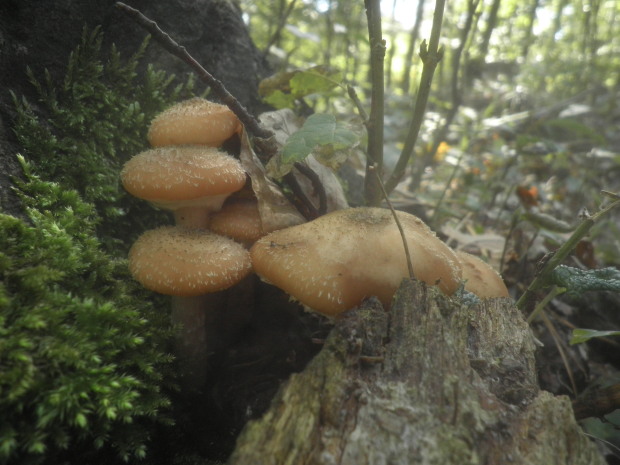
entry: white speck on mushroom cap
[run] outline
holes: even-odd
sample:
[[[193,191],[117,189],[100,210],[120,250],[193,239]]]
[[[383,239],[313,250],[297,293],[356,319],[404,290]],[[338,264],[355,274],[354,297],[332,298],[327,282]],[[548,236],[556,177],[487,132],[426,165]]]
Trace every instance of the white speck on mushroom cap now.
[[[207,231],[168,226],[148,231],[142,234],[132,246],[129,253],[129,269],[134,278],[147,288],[162,294],[181,296],[195,296],[222,290],[232,286],[249,274],[251,270],[251,262],[248,251],[241,245],[230,239]]]
[[[465,290],[471,292],[481,298],[508,297],[509,293],[503,280],[497,271],[481,259],[475,256],[462,251],[457,251],[456,255],[462,267],[463,275],[465,282]]]
[[[199,97],[196,97],[176,104],[156,116],[151,123],[147,137],[152,147],[175,145],[196,144],[218,147],[240,129],[240,123],[237,117],[227,106],[215,103]]]
[[[149,201],[162,208],[172,209],[190,206],[204,205],[213,196],[224,196],[216,200],[218,204],[215,210],[219,208],[226,197],[244,186],[246,179],[246,174],[238,160],[216,148],[196,146],[173,146],[150,149],[135,156],[126,163],[121,172],[121,179],[124,187],[132,195]]]
[[[311,222],[270,233],[256,242],[250,251],[255,271],[259,276],[285,291],[305,305],[325,315],[334,316],[361,303],[363,299],[374,295],[378,297],[386,308],[390,305],[392,297],[402,280],[409,275],[401,237],[391,212],[387,209],[363,207],[332,212]],[[417,278],[431,285],[437,284],[447,295],[455,292],[460,283],[461,269],[454,252],[435,236],[433,232],[417,217],[403,212],[397,212],[403,226],[413,264],[414,273]]]

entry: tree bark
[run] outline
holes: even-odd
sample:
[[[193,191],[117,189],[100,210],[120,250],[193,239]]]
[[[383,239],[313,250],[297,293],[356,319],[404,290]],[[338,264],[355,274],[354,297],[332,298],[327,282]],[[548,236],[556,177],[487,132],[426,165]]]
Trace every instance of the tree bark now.
[[[449,298],[417,281],[405,280],[397,294],[390,312],[385,312],[374,298],[356,310],[349,312],[335,325],[322,350],[301,373],[295,374],[283,385],[264,416],[247,424],[240,437],[228,464],[442,464],[603,464],[604,460],[593,443],[583,434],[575,420],[569,399],[542,391],[538,388],[534,360],[535,341],[529,327],[509,299],[495,299],[468,306],[459,299]]]

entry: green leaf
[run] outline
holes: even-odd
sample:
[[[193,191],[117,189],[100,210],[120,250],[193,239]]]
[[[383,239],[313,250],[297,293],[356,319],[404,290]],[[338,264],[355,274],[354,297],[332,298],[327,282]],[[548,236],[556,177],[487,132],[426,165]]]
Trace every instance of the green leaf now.
[[[603,331],[587,329],[578,328],[573,330],[572,339],[571,337],[570,344],[572,345],[584,343],[593,338],[613,336],[620,336],[620,331]]]
[[[569,294],[577,296],[589,291],[611,291],[620,292],[620,270],[612,267],[592,270],[581,270],[576,268],[560,265],[550,274],[550,282],[560,287],[566,288]]]
[[[323,69],[314,68],[309,70],[300,72],[294,75],[290,81],[291,93],[297,97],[301,97],[316,93],[325,93],[338,86],[341,79],[341,73],[337,72],[331,73]]]
[[[287,108],[292,108],[296,100],[312,94],[326,94],[336,87],[339,86],[342,80],[342,73],[323,66],[317,66],[304,70],[298,70],[281,72],[263,80],[260,84],[259,92],[266,102],[278,109]]]
[[[308,118],[300,130],[291,135],[283,148],[280,161],[284,164],[292,164],[296,162],[304,160],[317,146],[326,146],[330,145],[335,150],[340,150],[351,146],[358,141],[357,135],[343,124],[337,121],[333,115],[325,114],[314,114]]]
[[[278,109],[289,108],[294,107],[295,95],[285,93],[280,90],[276,90],[268,96],[264,98],[265,102],[274,107]]]

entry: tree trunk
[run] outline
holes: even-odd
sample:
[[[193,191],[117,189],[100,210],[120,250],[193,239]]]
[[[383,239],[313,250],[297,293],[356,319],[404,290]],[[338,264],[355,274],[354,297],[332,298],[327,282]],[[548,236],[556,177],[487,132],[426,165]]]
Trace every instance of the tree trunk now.
[[[241,434],[228,464],[442,464],[604,464],[603,458],[577,426],[569,399],[541,391],[537,384],[534,357],[535,341],[530,329],[510,300],[498,299],[468,306],[458,299],[451,299],[417,281],[406,280],[397,294],[391,312],[384,312],[377,300],[371,299],[356,311],[348,312],[335,326],[321,351],[301,373],[295,374],[283,385],[264,416],[249,423]]]

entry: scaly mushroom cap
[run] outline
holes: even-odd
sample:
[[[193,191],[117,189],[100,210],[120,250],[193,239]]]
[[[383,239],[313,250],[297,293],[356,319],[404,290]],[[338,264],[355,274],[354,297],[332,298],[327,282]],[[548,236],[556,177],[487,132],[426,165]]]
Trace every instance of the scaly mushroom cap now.
[[[215,233],[227,236],[246,244],[251,244],[260,238],[265,235],[262,225],[257,202],[256,199],[229,199],[224,205],[221,210],[212,215],[209,225],[209,229]]]
[[[200,230],[168,226],[148,231],[142,234],[132,246],[129,253],[129,269],[134,278],[147,288],[159,293],[177,296],[195,296],[220,291],[232,286],[249,274],[251,270],[251,262],[248,251],[240,244],[228,238]]]
[[[256,242],[250,251],[254,269],[260,277],[282,289],[305,305],[318,312],[330,316],[334,316],[361,303],[363,299],[375,295],[387,309],[403,278],[408,277],[408,269],[402,240],[391,212],[380,208],[354,208],[332,212],[311,222],[270,233]],[[432,285],[437,284],[447,294],[452,294],[459,286],[461,274],[459,263],[453,252],[417,217],[403,212],[397,212],[404,229],[411,257],[415,277]]]
[[[128,192],[136,197],[147,200],[161,208],[173,210],[180,208],[204,205],[215,211],[219,209],[226,198],[233,192],[240,190],[245,184],[246,174],[238,160],[216,148],[196,146],[183,146],[179,147],[164,147],[147,150],[135,156],[127,162],[121,172],[122,184]]]
[[[240,123],[237,117],[227,106],[211,102],[202,98],[196,97],[171,106],[153,119],[147,136],[150,144],[154,147],[176,145],[194,144],[218,147],[240,129]]]
[[[479,258],[470,254],[457,250],[456,254],[462,266],[463,278],[465,281],[465,290],[471,292],[481,298],[508,297],[509,293],[504,282],[498,272],[485,262]]]

